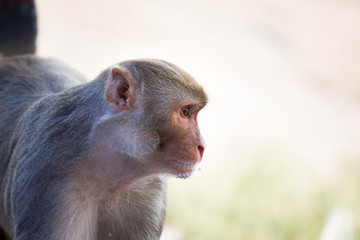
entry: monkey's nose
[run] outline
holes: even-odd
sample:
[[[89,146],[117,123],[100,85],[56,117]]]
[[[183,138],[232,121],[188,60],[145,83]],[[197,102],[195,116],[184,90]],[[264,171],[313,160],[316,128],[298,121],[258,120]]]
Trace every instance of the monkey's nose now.
[[[204,147],[201,145],[199,145],[198,148],[200,155],[201,159],[202,158],[204,150]]]

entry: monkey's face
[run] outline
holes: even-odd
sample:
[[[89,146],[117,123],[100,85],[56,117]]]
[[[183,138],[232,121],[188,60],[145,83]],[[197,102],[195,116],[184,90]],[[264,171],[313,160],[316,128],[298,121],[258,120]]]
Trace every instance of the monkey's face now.
[[[160,143],[156,153],[160,155],[157,161],[161,160],[161,165],[165,168],[167,172],[174,174],[180,178],[185,178],[191,175],[191,174],[196,168],[199,162],[201,161],[205,147],[205,144],[201,135],[200,132],[197,121],[197,116],[202,106],[197,101],[188,101],[177,104],[171,112],[169,117],[164,121],[160,130],[158,130],[160,137]]]

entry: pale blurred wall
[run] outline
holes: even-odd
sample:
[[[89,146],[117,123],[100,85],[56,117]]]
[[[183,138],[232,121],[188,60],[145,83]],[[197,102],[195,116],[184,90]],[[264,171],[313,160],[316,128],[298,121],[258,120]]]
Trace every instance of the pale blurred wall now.
[[[287,149],[301,165],[309,165],[314,170],[326,174],[336,167],[337,155],[359,156],[360,150],[360,113],[359,109],[360,91],[360,2],[347,0],[311,1],[270,0],[173,1],[65,0],[37,0],[39,19],[38,53],[43,56],[49,56],[61,59],[93,78],[106,67],[122,60],[134,58],[161,58],[176,63],[192,74],[209,91],[210,103],[200,116],[200,124],[207,143],[205,158],[209,168],[219,168],[219,158],[223,166],[231,168],[234,157],[253,152],[266,145],[277,144]]]

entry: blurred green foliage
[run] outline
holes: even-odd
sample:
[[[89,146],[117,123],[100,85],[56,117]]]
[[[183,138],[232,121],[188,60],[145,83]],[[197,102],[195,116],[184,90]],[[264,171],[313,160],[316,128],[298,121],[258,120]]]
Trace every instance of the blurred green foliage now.
[[[199,176],[183,181],[175,179],[170,181],[169,187],[167,224],[183,230],[186,240],[217,240],[221,239],[234,240],[244,239],[255,240],[303,240],[318,239],[324,226],[326,218],[332,209],[340,206],[351,210],[355,216],[360,216],[360,159],[344,159],[335,174],[324,181],[310,170],[292,163],[284,153],[277,149],[267,149],[256,155],[246,159],[236,158],[229,160],[221,159],[210,168],[202,171]],[[360,239],[360,219],[356,219],[356,233],[355,239]]]

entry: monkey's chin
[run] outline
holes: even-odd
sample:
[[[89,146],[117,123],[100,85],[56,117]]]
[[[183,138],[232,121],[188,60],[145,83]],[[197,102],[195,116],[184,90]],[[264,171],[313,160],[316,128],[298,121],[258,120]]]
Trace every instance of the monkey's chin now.
[[[195,163],[178,161],[179,160],[173,160],[176,170],[176,172],[177,178],[184,179],[188,178],[188,177],[192,176],[195,170],[199,169],[198,165],[199,167],[200,162]]]
[[[177,178],[181,179],[185,179],[191,176],[192,176],[192,172],[187,172],[185,173],[179,173],[177,176]]]

